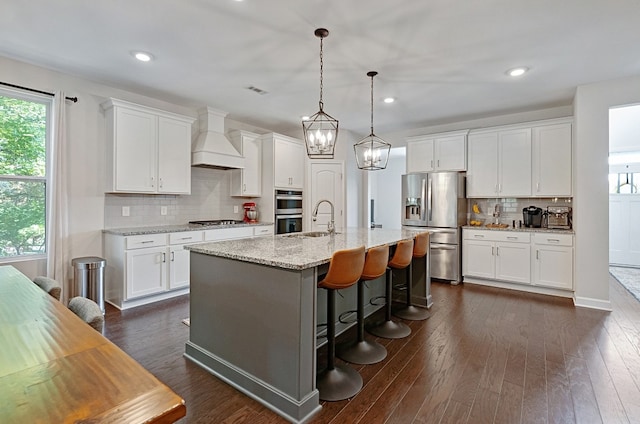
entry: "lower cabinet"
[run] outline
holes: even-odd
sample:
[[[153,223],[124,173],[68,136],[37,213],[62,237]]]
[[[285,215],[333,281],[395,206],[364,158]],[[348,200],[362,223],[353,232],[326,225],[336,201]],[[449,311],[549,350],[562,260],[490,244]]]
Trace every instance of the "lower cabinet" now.
[[[571,290],[573,289],[573,236],[562,234],[543,234],[539,233],[533,235],[533,249],[532,253],[533,273],[533,284],[548,287]]]
[[[476,230],[465,230],[463,244],[463,275],[468,276],[529,284],[531,279],[530,274],[530,233],[517,233],[511,234],[499,232]]]
[[[467,279],[477,279],[510,283],[515,283],[554,289],[573,290],[573,235],[556,233],[463,229],[463,276]]]
[[[190,282],[190,252],[185,246],[196,243],[254,237],[274,234],[273,226],[259,226],[240,226],[236,228],[227,228],[155,234],[126,236],[105,233],[104,249],[107,266],[105,273],[105,298],[108,302],[121,309],[125,309],[188,293]]]

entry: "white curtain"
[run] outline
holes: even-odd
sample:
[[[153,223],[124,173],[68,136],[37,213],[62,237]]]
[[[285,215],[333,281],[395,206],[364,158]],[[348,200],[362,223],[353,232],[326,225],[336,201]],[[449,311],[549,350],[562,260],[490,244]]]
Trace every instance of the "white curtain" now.
[[[69,275],[70,261],[68,223],[68,213],[69,209],[68,198],[68,153],[65,94],[60,91],[55,92],[52,120],[52,139],[49,157],[49,179],[47,187],[47,195],[50,200],[50,206],[47,212],[47,276],[56,280],[63,286],[62,300],[66,301],[68,297],[66,290],[69,286]]]

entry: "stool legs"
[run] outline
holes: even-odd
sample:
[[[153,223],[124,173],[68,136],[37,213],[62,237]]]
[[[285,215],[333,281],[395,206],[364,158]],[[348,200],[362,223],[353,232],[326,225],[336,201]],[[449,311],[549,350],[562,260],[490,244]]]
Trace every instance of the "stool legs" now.
[[[331,289],[327,289],[327,331],[328,363],[327,368],[318,375],[316,381],[316,386],[319,391],[319,399],[327,401],[337,401],[347,399],[352,397],[360,391],[363,385],[363,380],[359,373],[354,369],[346,365],[335,365],[335,290]]]
[[[393,315],[399,318],[410,320],[425,320],[430,317],[430,313],[427,309],[414,306],[411,301],[412,295],[412,264],[411,262],[407,268],[406,285],[406,304],[401,308],[394,310]]]
[[[357,287],[357,339],[355,343],[352,343],[339,350],[338,356],[342,359],[349,362],[357,364],[373,364],[382,361],[387,355],[386,347],[374,341],[366,341],[364,325],[365,321],[364,312],[364,280],[359,280]]]
[[[368,328],[368,332],[376,336],[385,338],[394,339],[404,338],[411,333],[411,329],[404,323],[396,322],[391,319],[392,307],[392,271],[387,268],[386,275],[386,289],[385,298],[386,302],[385,309],[385,321],[378,325]]]

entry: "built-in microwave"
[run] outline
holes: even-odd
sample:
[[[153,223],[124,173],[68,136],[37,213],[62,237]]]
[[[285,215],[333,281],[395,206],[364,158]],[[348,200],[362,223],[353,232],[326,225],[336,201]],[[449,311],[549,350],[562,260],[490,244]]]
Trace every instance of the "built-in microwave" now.
[[[275,215],[298,214],[302,214],[303,204],[303,196],[301,191],[276,190],[275,195]]]
[[[275,215],[275,224],[276,234],[281,234],[298,232],[302,232],[302,214],[291,214],[287,215]]]

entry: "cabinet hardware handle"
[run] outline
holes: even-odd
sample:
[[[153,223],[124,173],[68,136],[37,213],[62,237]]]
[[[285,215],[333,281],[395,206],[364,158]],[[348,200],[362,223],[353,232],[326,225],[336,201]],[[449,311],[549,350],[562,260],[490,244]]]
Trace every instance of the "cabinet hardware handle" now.
[[[496,247],[496,256],[499,256],[499,247]]]
[[[500,184],[502,183],[498,184],[498,192],[502,192],[502,184]]]
[[[485,236],[480,234],[476,234],[475,233],[474,238],[484,238]]]
[[[494,256],[494,248],[492,245],[492,256]]]
[[[437,166],[439,169],[440,165],[440,160],[437,160]]]
[[[192,239],[192,237],[182,237],[181,240],[188,240]]]
[[[536,184],[536,191],[539,192],[540,190],[540,184],[538,181]]]
[[[162,188],[163,187],[163,183],[162,178],[159,178],[159,188]]]
[[[539,250],[536,250],[536,260],[539,260]]]
[[[433,160],[431,160],[430,163],[430,167],[433,168],[434,164],[433,165]]]
[[[153,240],[144,240],[146,241],[142,241],[139,243],[144,244],[153,243]]]
[[[246,184],[243,184],[243,191],[247,192],[246,191]]]
[[[154,181],[154,177],[151,177],[151,186],[152,188],[155,187]]]
[[[163,263],[166,262],[166,254],[164,253],[162,253],[162,261]]]
[[[509,236],[506,238],[509,240],[515,240],[519,239],[517,237]]]
[[[176,253],[172,251],[171,254],[171,259],[169,259],[173,262],[175,260],[174,257],[174,253]]]
[[[548,242],[553,243],[559,243],[560,240],[558,239],[547,239]]]

